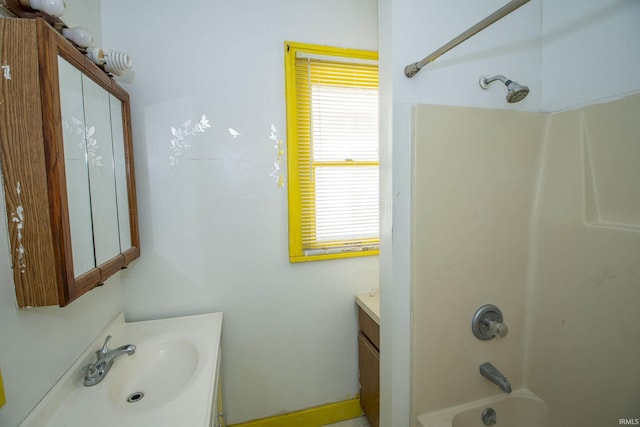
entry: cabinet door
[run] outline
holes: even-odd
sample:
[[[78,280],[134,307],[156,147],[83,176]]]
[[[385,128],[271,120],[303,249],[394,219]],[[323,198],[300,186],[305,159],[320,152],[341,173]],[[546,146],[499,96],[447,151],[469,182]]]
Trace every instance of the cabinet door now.
[[[376,349],[361,331],[358,336],[359,350],[360,393],[360,404],[372,427],[378,427],[379,423],[379,353]]]
[[[88,164],[87,159],[87,128],[85,124],[82,79],[81,72],[64,59],[58,56],[60,96],[62,118],[67,198],[71,235],[74,275],[77,277],[97,266],[94,251]]]
[[[83,85],[87,154],[91,200],[91,206],[96,264],[99,266],[120,254],[120,236],[118,226],[118,215],[114,169],[114,153],[113,149],[110,104],[110,94],[88,77],[83,76]]]

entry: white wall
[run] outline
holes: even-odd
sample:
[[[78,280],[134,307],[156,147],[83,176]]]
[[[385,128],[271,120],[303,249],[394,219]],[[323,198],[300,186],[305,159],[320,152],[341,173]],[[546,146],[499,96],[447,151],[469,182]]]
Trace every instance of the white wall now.
[[[7,403],[0,411],[0,425],[4,427],[15,427],[39,401],[118,312],[122,311],[120,279],[118,275],[108,280],[104,286],[96,289],[64,308],[52,307],[33,309],[17,309],[10,257],[5,212],[0,227],[0,343],[0,366],[3,374]],[[66,0],[69,12],[63,19],[69,26],[82,25],[90,29],[96,37],[100,37],[99,1],[84,2],[76,0]],[[4,211],[4,194],[0,194]]]
[[[542,90],[542,111],[558,111],[620,97],[627,94],[640,91],[640,48],[640,2],[633,0],[582,0],[566,1],[542,0],[542,68],[541,72]]]
[[[283,65],[284,40],[377,50],[377,11],[375,0],[338,0],[306,2],[291,0],[154,2],[153,12],[145,1],[113,0],[102,4],[104,47],[129,51],[135,64],[133,74],[123,79],[131,97],[141,233],[141,259],[123,275],[125,311],[129,320],[214,311],[224,311],[223,364],[225,408],[230,424],[345,399],[358,394],[355,294],[378,288],[378,257],[317,262],[293,265],[288,262],[287,237],[287,189],[278,188],[272,174],[278,153],[269,137],[272,123],[286,144]],[[186,120],[199,120],[204,113],[212,127],[187,139],[190,144],[175,166],[170,166],[172,127],[179,128]],[[234,139],[227,129],[237,130],[241,135]]]
[[[389,1],[378,1],[378,38],[380,81],[380,196],[381,216],[380,289],[381,314],[380,393],[380,426],[408,425],[409,419],[410,391],[408,385],[410,373],[409,343],[410,335],[410,302],[409,287],[402,284],[409,281],[409,247],[394,244],[398,241],[404,242],[409,236],[409,222],[398,221],[402,206],[408,199],[406,193],[401,195],[395,191],[410,181],[410,169],[397,168],[399,152],[394,154],[395,149],[393,134],[398,127],[394,128],[393,79],[394,74],[393,53],[393,21],[396,5]],[[407,151],[402,158],[410,163],[411,153]]]

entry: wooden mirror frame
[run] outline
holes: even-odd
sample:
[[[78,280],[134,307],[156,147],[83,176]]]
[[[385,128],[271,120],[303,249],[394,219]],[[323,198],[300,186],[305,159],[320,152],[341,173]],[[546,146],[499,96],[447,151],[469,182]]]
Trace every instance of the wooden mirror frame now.
[[[41,199],[46,192],[46,201],[39,201],[42,208],[48,203],[48,212],[33,212],[34,229],[30,231],[32,253],[37,250],[37,263],[32,259],[23,271],[13,266],[18,307],[57,305],[64,306],[105,281],[140,255],[129,96],[120,86],[42,19],[22,19],[4,18],[0,32],[4,34],[6,27],[11,26],[11,38],[5,36],[5,54],[11,65],[11,72],[15,74],[14,82],[30,82],[30,87],[24,84],[6,82],[2,102],[19,104],[13,114],[16,120],[8,123],[1,142],[3,171],[7,176],[14,174],[30,182],[32,197]],[[67,194],[58,67],[59,55],[104,89],[122,102],[123,125],[131,246],[110,260],[78,276],[74,271]],[[8,211],[18,205],[12,195],[5,194]],[[10,238],[13,247],[16,233],[9,218]],[[37,46],[37,52],[27,52],[32,46]],[[39,156],[44,158],[44,167],[38,161]],[[25,117],[37,119],[27,124]],[[18,168],[25,169],[26,164],[30,170],[26,172]],[[5,191],[11,190],[5,181]],[[21,144],[13,144],[17,139]],[[44,156],[38,155],[43,150]]]

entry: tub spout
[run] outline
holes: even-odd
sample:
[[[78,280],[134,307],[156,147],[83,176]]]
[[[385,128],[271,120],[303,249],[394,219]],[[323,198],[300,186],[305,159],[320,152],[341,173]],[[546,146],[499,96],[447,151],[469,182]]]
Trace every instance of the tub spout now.
[[[504,392],[508,394],[512,392],[511,386],[507,378],[502,375],[491,363],[487,362],[480,365],[479,369],[481,375],[489,380],[495,384]]]

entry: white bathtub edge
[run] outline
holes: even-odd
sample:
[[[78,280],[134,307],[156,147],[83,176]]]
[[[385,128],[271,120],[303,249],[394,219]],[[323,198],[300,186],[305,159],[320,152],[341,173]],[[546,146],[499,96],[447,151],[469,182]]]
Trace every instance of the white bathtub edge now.
[[[488,397],[446,408],[422,414],[418,416],[418,422],[423,427],[433,427],[450,426],[454,416],[461,412],[481,406],[489,406],[494,403],[499,402],[512,397],[522,397],[538,401],[544,404],[544,401],[527,389],[521,388],[509,394],[503,394],[493,395]]]

